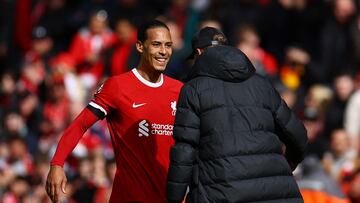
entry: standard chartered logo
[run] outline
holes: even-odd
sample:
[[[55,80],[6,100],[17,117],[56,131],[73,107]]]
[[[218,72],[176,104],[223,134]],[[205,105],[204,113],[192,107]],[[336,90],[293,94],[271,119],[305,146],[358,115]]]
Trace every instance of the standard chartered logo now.
[[[154,134],[161,135],[172,136],[173,132],[173,125],[169,124],[158,124],[154,123],[150,126],[152,127],[151,130],[151,134],[156,135]]]
[[[139,122],[139,137],[145,136],[148,137],[149,135],[149,130],[148,126],[149,126],[148,122],[145,120],[143,120]]]
[[[147,137],[150,135],[159,135],[168,136],[172,136],[173,132],[173,125],[169,124],[162,124],[152,123],[150,126],[149,123],[147,120],[143,120],[139,122],[139,137],[145,136]]]

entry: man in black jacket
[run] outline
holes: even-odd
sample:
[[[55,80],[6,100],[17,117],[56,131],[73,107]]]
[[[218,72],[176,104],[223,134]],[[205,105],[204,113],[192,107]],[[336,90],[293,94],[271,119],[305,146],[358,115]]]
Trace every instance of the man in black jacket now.
[[[208,27],[203,29],[195,35],[192,42],[195,59],[195,63],[189,77],[189,81],[184,85],[180,94],[174,129],[174,137],[176,144],[172,147],[170,157],[171,161],[169,170],[167,188],[167,195],[169,202],[181,202],[184,198],[188,185],[190,189],[185,202],[211,203],[216,202],[268,202],[285,203],[303,202],[302,198],[295,180],[292,175],[292,171],[303,159],[307,142],[307,134],[303,125],[291,111],[268,80],[255,73],[255,69],[247,57],[239,50],[230,46],[222,45],[226,37],[218,30]],[[283,150],[283,143],[287,147],[283,154]]]

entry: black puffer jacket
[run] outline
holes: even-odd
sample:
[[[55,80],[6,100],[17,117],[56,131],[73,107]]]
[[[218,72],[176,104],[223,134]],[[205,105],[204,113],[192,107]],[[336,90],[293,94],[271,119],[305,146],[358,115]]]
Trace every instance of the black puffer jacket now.
[[[182,201],[188,185],[190,190],[185,202],[223,203],[228,202],[285,202],[303,202],[297,185],[292,175],[292,171],[286,159],[296,164],[302,161],[307,142],[307,135],[304,126],[295,116],[280,97],[269,81],[256,74],[254,68],[247,57],[238,49],[227,46],[216,46],[206,50],[197,60],[190,75],[190,81],[185,84],[180,94],[174,130],[174,137],[176,144],[172,147],[170,156],[171,162],[168,175],[167,194],[169,201]],[[282,142],[287,146],[286,157],[282,155]]]

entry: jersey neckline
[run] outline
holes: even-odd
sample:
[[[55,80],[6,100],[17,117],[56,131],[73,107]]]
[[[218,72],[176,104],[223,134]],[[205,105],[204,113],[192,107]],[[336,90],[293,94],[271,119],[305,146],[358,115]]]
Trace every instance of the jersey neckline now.
[[[146,85],[150,87],[156,88],[162,86],[164,80],[163,78],[163,74],[160,75],[160,81],[156,83],[151,82],[142,77],[139,72],[138,72],[136,68],[133,68],[132,71],[133,73],[139,81]]]

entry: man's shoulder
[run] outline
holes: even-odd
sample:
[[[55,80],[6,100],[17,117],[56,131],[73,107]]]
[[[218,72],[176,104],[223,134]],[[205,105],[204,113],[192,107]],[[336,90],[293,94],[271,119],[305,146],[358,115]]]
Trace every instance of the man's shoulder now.
[[[273,81],[272,83],[271,78],[267,77],[268,76],[261,75],[257,73],[254,74],[246,80],[250,85],[251,86],[257,86],[272,87]]]
[[[100,86],[101,89],[103,85],[107,89],[111,89],[114,91],[119,91],[123,89],[128,87],[129,85],[132,86],[132,82],[133,78],[131,76],[131,71],[130,71],[117,75],[108,77]]]
[[[131,79],[133,74],[131,70],[126,72],[125,72],[118,75],[111,76],[106,80],[117,81],[121,81],[129,79]]]

